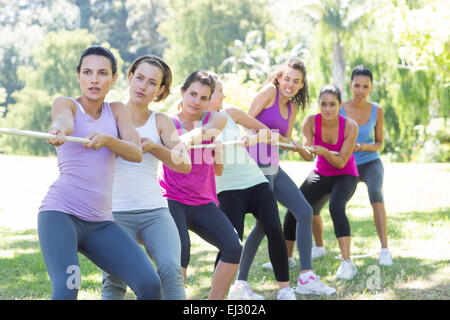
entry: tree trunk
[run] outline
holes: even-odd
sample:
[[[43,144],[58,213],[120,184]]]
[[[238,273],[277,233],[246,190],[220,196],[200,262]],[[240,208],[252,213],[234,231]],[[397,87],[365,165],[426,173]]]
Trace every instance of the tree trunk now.
[[[343,101],[345,98],[345,70],[344,53],[344,49],[341,44],[339,38],[334,45],[333,56],[333,63],[332,72],[333,82],[341,91]]]
[[[85,29],[91,31],[90,20],[91,14],[92,16],[91,5],[90,0],[76,0],[75,3],[79,8],[80,10],[80,28]]]

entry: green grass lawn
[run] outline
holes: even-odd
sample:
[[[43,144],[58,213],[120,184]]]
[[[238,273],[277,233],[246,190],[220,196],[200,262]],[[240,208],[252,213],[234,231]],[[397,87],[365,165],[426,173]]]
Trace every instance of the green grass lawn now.
[[[328,209],[322,211],[324,226],[324,237],[327,255],[319,260],[313,260],[314,271],[328,284],[337,288],[337,295],[330,297],[304,296],[297,295],[297,299],[450,299],[450,221],[450,202],[448,185],[450,181],[450,164],[385,164],[385,199],[388,216],[389,244],[395,263],[390,267],[378,266],[378,255],[354,260],[360,273],[351,281],[335,281],[334,276],[340,262],[335,258],[339,251]],[[36,217],[40,202],[48,187],[57,175],[55,158],[12,157],[0,155],[1,198],[0,205],[0,299],[48,299],[51,295],[51,286],[40,250],[36,229]],[[374,225],[365,185],[359,184],[354,196],[349,203],[347,210],[352,230],[352,254],[363,254],[376,250],[379,244]],[[216,249],[191,233],[192,246],[191,261],[188,271],[186,290],[188,299],[206,299],[209,292]],[[255,291],[269,299],[276,299],[277,285],[272,271],[263,270],[260,265],[268,261],[267,243],[264,239],[250,272],[249,281]],[[97,267],[80,254],[82,281],[78,299],[100,299],[101,273]],[[297,162],[285,162],[281,165],[297,184],[301,183],[311,168],[311,163]],[[255,221],[251,215],[247,215],[245,235],[249,233]],[[298,269],[291,269],[291,286],[295,286],[298,273]],[[129,289],[126,299],[134,299],[134,295]],[[280,206],[280,218],[284,217],[285,209]],[[298,253],[296,249],[294,255],[298,264]]]

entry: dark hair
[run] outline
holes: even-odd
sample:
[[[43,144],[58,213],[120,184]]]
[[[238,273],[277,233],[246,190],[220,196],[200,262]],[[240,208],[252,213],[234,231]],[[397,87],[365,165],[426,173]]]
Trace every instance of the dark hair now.
[[[336,85],[332,84],[327,84],[322,87],[319,94],[319,101],[324,93],[330,93],[335,95],[340,105],[342,101],[341,94],[341,92],[339,88]]]
[[[208,72],[212,77],[215,83],[218,83],[216,82],[220,81],[220,79],[219,75],[212,71],[208,71]]]
[[[76,69],[79,74],[81,70],[81,68],[82,62],[85,57],[91,55],[96,55],[105,57],[110,60],[111,64],[112,73],[114,76],[117,72],[117,61],[112,52],[106,48],[101,46],[92,46],[83,51],[80,58]]]
[[[188,75],[188,76],[183,83],[181,87],[182,90],[185,91],[190,87],[192,83],[196,82],[200,82],[203,85],[209,86],[211,91],[209,98],[210,98],[213,93],[215,89],[215,80],[213,76],[207,71],[203,70],[197,70]]]
[[[155,99],[156,102],[163,101],[171,93],[170,89],[172,82],[172,74],[171,70],[164,60],[157,56],[153,55],[145,55],[136,59],[131,65],[128,71],[128,77],[130,74],[134,74],[139,65],[145,62],[151,65],[158,67],[162,71],[163,77],[160,86],[165,85],[165,91]]]
[[[299,58],[293,57],[286,62],[282,65],[277,68],[269,77],[268,81],[265,83],[273,83],[277,87],[279,86],[278,79],[284,72],[286,67],[289,67],[298,70],[302,73],[303,79],[303,88],[299,90],[295,96],[290,99],[299,105],[304,111],[306,105],[309,101],[309,92],[306,67],[303,61]]]
[[[366,76],[370,78],[371,82],[373,82],[373,76],[371,71],[364,65],[357,65],[353,70],[351,76],[351,81],[353,81],[354,77],[357,76]]]

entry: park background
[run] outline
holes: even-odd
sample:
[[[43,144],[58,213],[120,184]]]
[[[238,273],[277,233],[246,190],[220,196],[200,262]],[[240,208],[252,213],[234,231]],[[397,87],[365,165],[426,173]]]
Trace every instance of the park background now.
[[[304,116],[318,112],[317,96],[321,86],[332,82],[340,87],[346,99],[350,98],[349,77],[354,65],[365,64],[373,71],[374,88],[369,98],[382,106],[384,111],[384,148],[381,154],[386,169],[385,193],[390,239],[395,266],[380,268],[381,282],[374,285],[370,266],[377,265],[376,256],[357,260],[360,277],[347,283],[335,282],[333,276],[339,263],[334,257],[338,251],[329,214],[324,210],[325,243],[330,253],[313,266],[320,276],[339,289],[335,299],[449,299],[450,205],[448,186],[450,179],[450,110],[449,95],[450,73],[450,2],[443,0],[381,0],[377,1],[313,0],[298,1],[292,0],[145,0],[26,0],[14,1],[0,0],[0,127],[48,132],[50,124],[50,107],[54,98],[60,95],[78,97],[80,92],[75,69],[81,52],[90,45],[104,45],[113,51],[119,61],[119,78],[106,100],[127,101],[126,71],[135,57],[150,53],[163,57],[171,67],[174,77],[172,93],[165,102],[152,106],[160,112],[173,113],[176,109],[181,81],[193,70],[208,69],[219,73],[224,80],[225,102],[247,110],[254,96],[275,66],[294,56],[302,58],[307,66],[311,102],[295,121],[294,138],[298,137]],[[57,175],[55,150],[43,141],[3,135],[0,139],[0,299],[47,299],[51,293],[51,287],[40,252],[36,234],[36,217],[40,201]],[[376,248],[378,243],[365,188],[361,183],[349,204],[349,216],[352,228],[354,254],[366,253]],[[203,299],[207,297],[216,249],[194,236],[193,261],[188,271],[187,294],[190,299]],[[270,299],[276,297],[276,283],[271,272],[262,271],[258,265],[268,260],[267,245],[264,241],[250,275],[250,281],[256,290]],[[101,279],[98,269],[81,256],[83,279],[80,298],[98,299]],[[283,165],[298,185],[303,181],[312,166],[293,153],[282,153]],[[255,221],[249,216],[246,225],[246,235]],[[291,279],[296,279],[297,271],[291,270]],[[280,218],[285,210],[280,206]]]

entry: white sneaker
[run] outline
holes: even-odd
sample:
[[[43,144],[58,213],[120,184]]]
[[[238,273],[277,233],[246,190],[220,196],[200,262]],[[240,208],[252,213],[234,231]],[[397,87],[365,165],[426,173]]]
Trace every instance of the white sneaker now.
[[[380,252],[379,263],[380,265],[389,266],[393,265],[392,255],[391,254],[388,248],[382,248]]]
[[[237,280],[230,288],[228,295],[228,300],[264,300],[264,297],[260,295],[253,292],[248,282],[240,280]]]
[[[337,271],[336,275],[336,279],[351,280],[352,278],[358,274],[358,272],[357,268],[351,260],[341,260],[341,263]]]
[[[277,300],[296,300],[295,293],[294,295],[294,290],[291,288],[287,287],[279,290],[277,296]]]
[[[326,255],[326,251],[325,247],[321,246],[323,247],[313,247],[312,250],[311,258],[314,259],[316,259],[322,257]]]
[[[291,258],[288,258],[288,265],[290,269],[295,267],[296,266],[296,262],[294,258],[293,257],[289,257]],[[262,268],[270,270],[273,270],[273,267],[270,261],[268,262],[263,264],[262,267]]]
[[[307,295],[310,294],[321,295],[323,294],[328,295],[332,295],[336,293],[336,289],[326,285],[320,281],[320,277],[316,275],[312,272],[308,272],[308,273],[300,275],[297,281],[298,283],[295,292],[299,294],[303,294]]]

